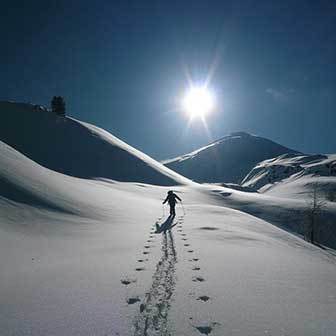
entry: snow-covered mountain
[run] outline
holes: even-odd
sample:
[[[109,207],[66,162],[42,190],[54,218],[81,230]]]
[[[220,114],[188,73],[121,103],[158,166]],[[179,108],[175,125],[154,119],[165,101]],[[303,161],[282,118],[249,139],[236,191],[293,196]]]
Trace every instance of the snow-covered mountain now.
[[[173,159],[166,160],[161,163],[187,177],[198,182],[221,182],[240,183],[253,167],[261,161],[287,153],[299,153],[296,151],[285,147],[265,138],[248,134],[243,132],[236,132],[222,138],[206,146],[192,152]]]
[[[0,140],[6,143],[34,161],[52,170],[72,176],[84,178],[106,178],[120,181],[137,182],[165,185],[173,185],[191,182],[176,173],[102,129],[92,125],[68,117],[64,118],[58,117],[53,113],[42,107],[29,104],[5,102],[0,102],[0,113],[1,117],[0,130]]]
[[[305,199],[294,199],[274,194],[239,191],[217,185],[192,183],[103,131],[92,126],[67,118],[64,122],[44,110],[25,105],[10,105],[13,113],[11,122],[9,113],[1,113],[9,130],[1,125],[1,135],[6,134],[9,140],[16,141],[26,155],[0,140],[0,317],[1,335],[67,335],[71,336],[86,335],[226,335],[334,335],[336,331],[336,313],[335,260],[331,253],[306,242],[270,223],[298,232],[294,226],[306,207]],[[100,159],[110,165],[112,173],[106,177],[119,177],[113,167],[140,161],[139,166],[144,168],[139,173],[128,170],[123,180],[138,182],[119,182],[108,179],[97,179],[102,168],[95,169],[94,162],[87,162],[89,173],[76,166],[76,162],[65,164],[62,159],[72,160],[85,150],[76,151],[72,144],[89,148],[87,161],[99,157],[90,151],[97,150],[108,156]],[[170,180],[177,185],[174,190],[183,200],[184,206],[178,205],[175,220],[167,218],[167,208],[162,207],[162,201],[170,187],[146,184],[138,181],[156,181],[160,184]],[[55,150],[60,163],[74,175],[92,176],[96,179],[74,177],[45,167],[29,158],[28,154],[58,168],[57,161],[53,161],[46,144]],[[326,211],[333,225],[336,217],[336,206],[330,201]],[[167,232],[157,233],[156,228],[169,224]],[[46,141],[40,148],[40,152],[30,151],[39,142]],[[323,233],[321,243],[334,242]],[[17,127],[20,122],[29,125],[26,134],[23,126]],[[37,133],[43,125],[49,130],[41,130],[43,137]],[[304,175],[309,181],[316,177]],[[51,135],[56,137],[55,141],[48,139]]]
[[[324,155],[320,154],[312,155],[304,155],[286,154],[278,157],[262,161],[255,166],[244,179],[241,184],[243,188],[248,188],[264,192],[278,191],[287,189],[287,195],[293,194],[294,191],[298,192],[297,188],[293,188],[293,184],[299,185],[299,181],[304,181],[307,185],[306,190],[310,192],[313,184],[320,184],[322,190],[326,194],[336,191],[336,155]],[[300,188],[301,196],[305,188]]]

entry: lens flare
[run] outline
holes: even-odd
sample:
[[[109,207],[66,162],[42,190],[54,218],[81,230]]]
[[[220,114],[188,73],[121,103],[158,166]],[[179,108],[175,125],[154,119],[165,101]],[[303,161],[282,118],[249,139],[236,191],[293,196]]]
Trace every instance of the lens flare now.
[[[186,94],[183,100],[183,108],[186,112],[191,118],[197,117],[202,118],[212,110],[214,106],[214,99],[212,94],[204,87],[192,87]]]

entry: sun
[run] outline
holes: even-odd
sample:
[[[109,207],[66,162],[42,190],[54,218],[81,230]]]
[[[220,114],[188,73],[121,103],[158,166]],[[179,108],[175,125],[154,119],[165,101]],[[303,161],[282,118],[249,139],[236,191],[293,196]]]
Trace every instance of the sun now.
[[[197,117],[200,118],[204,118],[214,107],[214,97],[208,89],[204,87],[193,87],[187,92],[182,102],[183,108],[190,117],[191,118]]]

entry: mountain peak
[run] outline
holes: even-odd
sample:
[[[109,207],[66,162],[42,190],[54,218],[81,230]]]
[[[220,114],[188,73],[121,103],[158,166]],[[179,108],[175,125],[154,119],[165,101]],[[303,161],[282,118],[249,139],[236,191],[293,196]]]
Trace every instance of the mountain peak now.
[[[237,132],[233,132],[228,135],[228,136],[233,137],[249,137],[254,136],[249,133],[242,131],[235,131]]]
[[[237,131],[223,137],[213,142],[190,153],[162,162],[168,167],[178,172],[183,175],[199,182],[226,182],[239,183],[258,162],[284,154],[291,153],[298,153],[297,151],[287,148],[268,139],[254,135],[241,131]]]

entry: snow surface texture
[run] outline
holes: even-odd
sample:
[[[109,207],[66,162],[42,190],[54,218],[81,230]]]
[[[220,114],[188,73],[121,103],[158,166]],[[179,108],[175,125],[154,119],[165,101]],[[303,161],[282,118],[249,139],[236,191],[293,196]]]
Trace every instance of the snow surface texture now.
[[[296,151],[289,149],[267,139],[242,132],[236,132],[188,154],[173,159],[162,161],[166,166],[187,177],[198,182],[240,183],[243,179],[255,165],[261,161],[287,153],[297,153]]]
[[[177,207],[177,217],[173,220],[167,218],[167,208],[161,204],[169,188],[141,183],[127,183],[104,179],[85,179],[66,175],[46,168],[34,162],[5,143],[0,142],[0,319],[1,335],[98,335],[250,335],[320,335],[327,336],[336,334],[336,276],[335,257],[330,253],[306,242],[270,224],[261,218],[281,218],[288,209],[299,209],[304,206],[304,201],[260,193],[245,192],[214,185],[184,184],[173,189],[185,202]],[[157,171],[164,180],[166,169],[157,164]],[[246,212],[256,212],[254,217]],[[291,221],[296,218],[291,211]]]
[[[241,186],[242,190],[254,190],[265,195],[261,198],[254,198],[246,211],[263,218],[277,225],[298,233],[303,235],[305,226],[307,224],[309,211],[311,207],[314,191],[316,190],[318,201],[324,205],[316,218],[317,222],[316,238],[319,243],[336,248],[336,155],[288,155],[288,154],[261,162],[250,172],[242,182]],[[282,211],[278,213],[271,208],[274,206],[282,207]],[[259,210],[255,207],[258,202],[263,205],[263,209]],[[235,206],[242,210],[242,205],[239,200]],[[236,203],[233,196],[230,201]],[[296,202],[297,206],[293,206]]]
[[[0,102],[1,121],[0,126],[0,140],[8,144],[36,162],[52,170],[72,176],[86,178],[107,178],[120,181],[139,182],[163,185],[172,185],[190,183],[187,179],[164,167],[156,161],[105,131],[95,126],[68,117],[64,118],[58,117],[53,113],[36,105],[5,102]]]
[[[297,179],[305,175],[325,176],[336,177],[336,155],[299,155],[291,154],[293,155],[286,154],[278,157],[266,160],[257,164],[245,178],[242,182],[242,186],[252,188],[256,190],[263,191],[274,188],[278,182],[286,180],[288,178]]]

